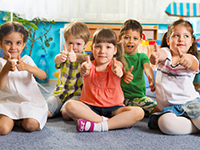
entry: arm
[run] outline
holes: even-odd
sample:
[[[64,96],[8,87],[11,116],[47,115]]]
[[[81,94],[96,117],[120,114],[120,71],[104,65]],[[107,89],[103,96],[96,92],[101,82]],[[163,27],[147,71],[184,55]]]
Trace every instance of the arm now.
[[[35,66],[32,66],[23,62],[20,58],[20,56],[18,56],[18,61],[16,66],[17,66],[18,71],[22,71],[25,70],[33,74],[34,76],[39,78],[40,79],[45,79],[46,77],[46,73],[42,70]]]
[[[159,48],[157,44],[154,44],[155,51],[150,55],[150,61],[153,65],[157,65],[159,62],[164,61],[167,57],[167,53],[165,51],[160,48]]]
[[[144,71],[146,75],[148,78],[149,83],[149,87],[150,87],[152,92],[156,91],[155,90],[154,81],[155,83],[154,78],[154,74],[152,69],[149,63],[145,63],[143,64],[144,70]]]
[[[11,61],[11,57],[10,53],[8,53],[8,57],[7,62],[3,68],[2,69],[0,73],[0,90],[2,90],[4,88],[6,81],[9,71],[15,71],[15,62]]]
[[[180,59],[179,63],[184,67],[185,67],[191,70],[192,71],[197,71],[199,67],[199,61],[191,54],[185,53],[187,54],[183,54],[179,48],[178,47],[178,52]]]

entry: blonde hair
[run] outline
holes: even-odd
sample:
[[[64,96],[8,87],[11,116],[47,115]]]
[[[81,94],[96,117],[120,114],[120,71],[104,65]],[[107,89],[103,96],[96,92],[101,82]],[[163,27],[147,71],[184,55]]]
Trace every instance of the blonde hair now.
[[[86,44],[89,40],[90,36],[90,32],[88,27],[85,23],[79,22],[71,22],[71,23],[66,25],[64,28],[64,37],[66,42],[68,37],[70,35],[71,35],[75,38],[79,39],[83,39]]]

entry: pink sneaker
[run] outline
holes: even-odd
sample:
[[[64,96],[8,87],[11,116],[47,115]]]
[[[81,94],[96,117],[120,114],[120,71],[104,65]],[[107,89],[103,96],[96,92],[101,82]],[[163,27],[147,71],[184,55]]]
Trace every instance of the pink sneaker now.
[[[79,119],[77,122],[77,130],[80,132],[93,132],[94,128],[94,122],[91,122],[83,119]],[[85,130],[86,126],[86,123],[90,123],[90,126],[89,130]]]

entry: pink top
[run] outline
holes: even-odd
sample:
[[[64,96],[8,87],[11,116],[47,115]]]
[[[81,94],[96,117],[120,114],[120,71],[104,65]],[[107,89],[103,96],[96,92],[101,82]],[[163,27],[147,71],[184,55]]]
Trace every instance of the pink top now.
[[[81,94],[81,98],[80,98],[83,103],[86,103],[93,106],[102,107],[110,107],[118,105],[123,106],[124,106],[123,102],[124,100],[124,96],[120,85],[121,81],[121,78],[115,75],[111,69],[113,60],[110,62],[107,68],[107,71],[99,71],[101,72],[96,71],[95,61],[92,61],[92,66],[90,70],[90,74],[86,76],[83,76],[84,81],[83,88]]]

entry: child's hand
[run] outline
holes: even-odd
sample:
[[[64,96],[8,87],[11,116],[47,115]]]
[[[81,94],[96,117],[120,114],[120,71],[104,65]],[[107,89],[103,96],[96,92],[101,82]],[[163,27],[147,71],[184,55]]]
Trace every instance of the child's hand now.
[[[21,59],[19,54],[17,64],[16,66],[19,72],[20,71],[26,70],[26,65]]]
[[[85,76],[89,74],[90,73],[90,69],[92,66],[89,56],[86,56],[86,62],[82,63],[80,70],[81,75]]]
[[[113,58],[113,61],[112,70],[114,74],[121,78],[123,76],[123,72],[121,67],[118,66],[116,62],[116,58]]]
[[[71,62],[75,62],[77,59],[76,54],[73,50],[73,46],[74,45],[70,44],[70,49],[69,50],[68,57]],[[65,48],[66,48],[66,47],[65,46]]]
[[[187,57],[190,55],[186,54],[183,54],[179,47],[178,48],[178,52],[180,59],[179,63],[184,67],[186,68],[190,68],[191,67],[193,63],[192,59],[189,58],[191,57]]]
[[[68,56],[68,52],[67,51],[66,46],[67,45],[63,44],[64,51],[62,53],[61,51],[60,60],[61,62],[65,62]]]
[[[150,77],[152,76],[147,76],[148,78],[149,85],[148,85],[150,88],[152,93],[153,92],[155,91],[154,81],[155,80]]]
[[[150,56],[150,61],[153,65],[157,65],[159,60],[160,52],[158,45],[155,43],[154,46],[155,50]]]
[[[134,67],[133,68],[133,64],[130,69],[126,72],[124,74],[123,79],[126,83],[130,83],[133,79],[133,74],[131,73]]]
[[[16,68],[15,62],[11,60],[11,55],[12,54],[8,53],[8,57],[7,62],[4,67],[7,71],[15,71],[15,66]]]

